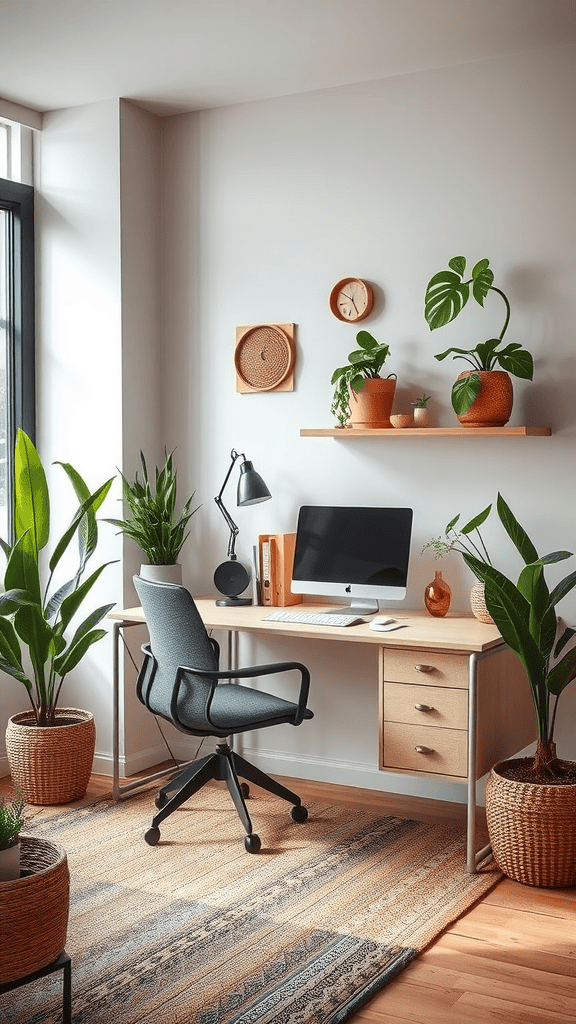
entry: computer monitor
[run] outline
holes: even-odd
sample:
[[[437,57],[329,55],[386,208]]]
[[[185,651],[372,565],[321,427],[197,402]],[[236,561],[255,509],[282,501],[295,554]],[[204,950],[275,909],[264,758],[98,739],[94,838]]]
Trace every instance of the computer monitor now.
[[[343,606],[342,613],[371,614],[378,611],[378,601],[403,600],[406,595],[413,513],[412,509],[396,507],[305,506],[299,510],[291,590],[295,593],[350,598],[350,605]]]

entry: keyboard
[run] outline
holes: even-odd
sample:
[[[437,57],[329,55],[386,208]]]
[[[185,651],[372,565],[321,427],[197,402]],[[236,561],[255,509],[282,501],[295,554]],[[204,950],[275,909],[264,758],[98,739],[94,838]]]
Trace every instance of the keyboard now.
[[[361,617],[351,614],[314,613],[310,612],[297,612],[279,611],[265,617],[265,620],[271,621],[330,626],[340,626],[344,627],[364,623],[366,620]]]

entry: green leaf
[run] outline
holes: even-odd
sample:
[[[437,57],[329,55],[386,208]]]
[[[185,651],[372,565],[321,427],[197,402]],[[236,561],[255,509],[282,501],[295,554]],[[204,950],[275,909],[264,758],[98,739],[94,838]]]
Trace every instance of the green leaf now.
[[[475,279],[489,268],[489,259],[483,259],[476,263],[472,270],[472,278]]]
[[[74,645],[69,648],[67,652],[56,659],[54,663],[54,668],[58,675],[63,676],[72,670],[80,661],[84,656],[89,647],[107,635],[107,631],[103,629],[97,629],[85,635]]]
[[[525,350],[519,349],[508,353],[502,352],[497,355],[497,360],[502,369],[520,378],[532,380],[534,368],[533,363],[533,358],[530,353]]]
[[[48,658],[50,644],[52,637],[52,629],[44,618],[40,607],[35,605],[21,607],[16,613],[14,619],[14,626],[19,637],[28,647],[31,661],[36,675],[38,693],[44,689],[45,667]]]
[[[5,571],[4,584],[6,590],[26,590],[34,601],[41,604],[41,590],[37,558],[28,539],[30,535],[28,531],[19,538],[12,549]]]
[[[468,356],[472,355],[477,350],[468,350],[452,347],[441,353],[434,356],[439,362],[446,358],[449,354],[454,353],[460,354],[463,356]],[[454,356],[455,359],[459,356]]]
[[[81,504],[74,517],[71,524],[60,539],[55,548],[49,563],[50,571],[53,572],[79,526],[83,517],[89,508],[93,508],[95,504],[105,497],[109,490],[114,478],[112,477],[102,485],[85,501]]]
[[[558,602],[570,592],[576,585],[576,572],[572,572],[569,576],[565,577],[553,590],[550,595],[549,602],[549,607],[555,607]]]
[[[15,589],[3,592],[0,596],[0,616],[5,616],[12,615],[17,609],[26,605],[33,605],[40,607],[39,602],[34,600],[27,590]]]
[[[25,673],[0,656],[0,669],[9,675],[25,685],[29,693],[31,693],[33,689],[33,683],[25,674]]]
[[[78,627],[71,641],[70,646],[75,645],[82,637],[96,626],[107,614],[115,605],[115,601],[95,609]]]
[[[62,602],[71,592],[78,583],[78,578],[76,575],[73,579],[64,584],[51,596],[46,605],[45,612],[45,617],[50,620],[58,611]]]
[[[462,277],[464,275],[466,267],[466,259],[462,256],[457,256],[450,259],[448,265],[449,267]]]
[[[18,639],[17,635],[11,622],[5,618],[0,618],[0,651],[3,658],[23,673],[21,648]]]
[[[474,297],[478,303],[482,306],[484,305],[484,300],[494,281],[494,275],[492,271],[488,269],[484,269],[477,274],[474,278],[472,286],[472,290]]]
[[[431,330],[437,329],[455,319],[464,307],[469,298],[469,285],[461,282],[460,278],[457,274],[445,271],[433,277],[428,286],[425,298],[425,318]]]
[[[537,562],[539,556],[532,542],[524,530],[518,522],[500,493],[498,493],[497,502],[497,509],[499,517],[508,535],[526,564],[531,564]]]
[[[475,350],[478,356],[484,370],[490,370],[493,364],[493,358],[494,352],[500,343],[500,338],[495,339],[490,339],[485,342],[478,345]]]
[[[95,583],[106,566],[114,563],[108,562],[96,569],[92,575],[73,591],[74,592],[64,599],[60,607],[60,617],[59,624],[62,629],[66,629],[72,618]]]
[[[478,528],[485,522],[489,515],[492,507],[491,503],[490,505],[461,528],[461,533],[466,535]]]
[[[366,330],[360,330],[356,336],[356,340],[359,346],[365,350],[369,351],[378,346],[378,343],[374,337]]]
[[[449,523],[446,527],[445,530],[445,534],[448,534],[450,530],[454,529],[453,528],[460,518],[460,514],[457,514]]]
[[[576,648],[572,648],[565,655],[548,674],[546,678],[546,686],[548,691],[552,694],[559,695],[569,683],[573,681],[576,676]]]
[[[32,442],[23,430],[17,430],[14,458],[14,529],[17,540],[29,530],[35,553],[46,546],[49,538],[50,516],[49,494],[44,470],[38,454]]]
[[[458,415],[462,415],[466,413],[472,405],[476,398],[480,389],[481,380],[478,374],[473,372],[466,377],[456,380],[452,388],[451,398],[454,411]]]

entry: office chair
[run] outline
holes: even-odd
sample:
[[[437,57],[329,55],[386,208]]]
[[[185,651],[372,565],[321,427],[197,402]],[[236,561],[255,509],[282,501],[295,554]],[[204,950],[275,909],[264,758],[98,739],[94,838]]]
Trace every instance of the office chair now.
[[[245,849],[256,854],[261,848],[260,838],[253,831],[245,800],[250,790],[244,779],[292,803],[291,816],[295,822],[304,823],[309,815],[298,796],[268,776],[231,749],[227,738],[240,733],[285,723],[297,726],[314,716],[307,706],[310,677],[305,666],[297,662],[286,662],[234,670],[219,671],[219,645],[208,634],[191,595],[183,586],[150,581],[134,575],[134,583],[147,623],[150,639],[142,648],[145,657],[137,678],[137,697],[152,713],[169,721],[179,730],[194,736],[214,736],[220,739],[214,752],[197,760],[159,789],[154,802],[158,811],[144,837],[148,845],[156,845],[160,837],[159,824],[210,780],[225,781],[245,831]],[[300,671],[300,690],[297,704],[231,681],[292,671]]]

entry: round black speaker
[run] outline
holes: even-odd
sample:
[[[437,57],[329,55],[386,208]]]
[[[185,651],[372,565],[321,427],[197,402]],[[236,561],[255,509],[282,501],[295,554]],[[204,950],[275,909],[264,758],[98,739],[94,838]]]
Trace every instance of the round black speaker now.
[[[213,579],[217,590],[228,597],[234,599],[246,589],[250,582],[251,576],[249,571],[239,560],[230,560],[220,564],[215,571]]]

